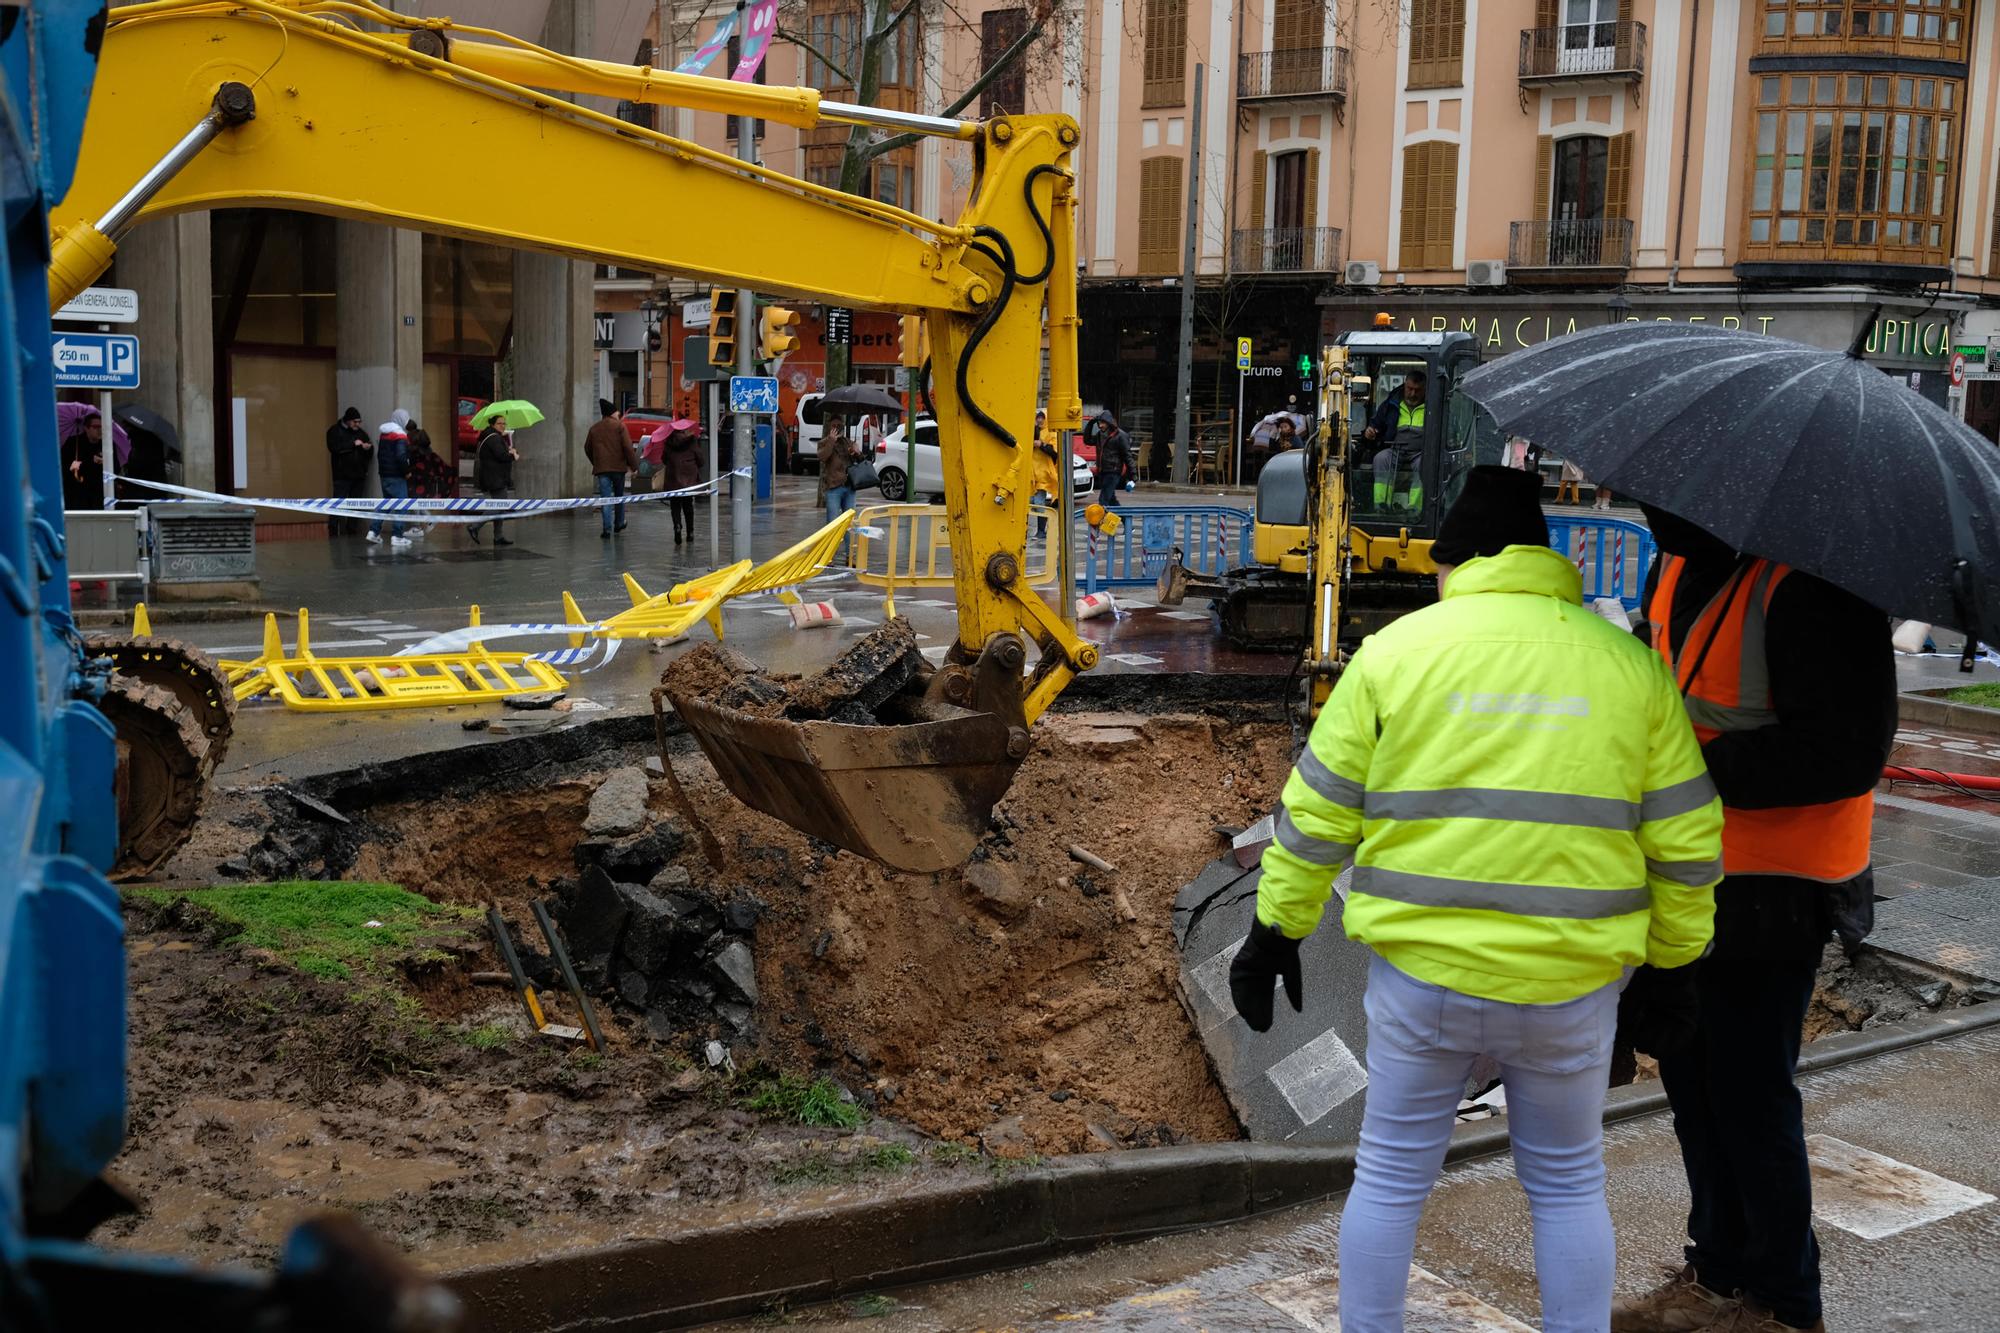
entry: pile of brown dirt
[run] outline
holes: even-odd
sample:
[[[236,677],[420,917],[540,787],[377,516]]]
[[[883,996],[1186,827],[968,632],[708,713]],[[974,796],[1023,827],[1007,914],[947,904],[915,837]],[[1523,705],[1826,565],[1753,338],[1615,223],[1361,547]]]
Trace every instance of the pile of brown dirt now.
[[[856,641],[828,666],[808,677],[766,674],[748,659],[720,644],[704,644],[680,656],[662,673],[661,686],[671,696],[694,698],[757,717],[783,717],[794,721],[831,720],[852,724],[872,724],[880,707],[927,671],[912,624],[906,618],[896,617]]]
[[[830,1069],[874,1088],[883,1111],[931,1133],[1011,1156],[1238,1137],[1239,1131],[1174,989],[1180,962],[1169,925],[1174,896],[1221,848],[1217,825],[1244,825],[1267,810],[1289,767],[1286,729],[1192,715],[1085,714],[1047,717],[990,834],[965,871],[904,875],[818,843],[735,803],[698,759],[677,764],[698,810],[725,847],[731,877],[750,886],[770,906],[757,945],[764,1049],[782,1063]],[[1075,843],[1119,867],[1108,875],[1069,858]]]

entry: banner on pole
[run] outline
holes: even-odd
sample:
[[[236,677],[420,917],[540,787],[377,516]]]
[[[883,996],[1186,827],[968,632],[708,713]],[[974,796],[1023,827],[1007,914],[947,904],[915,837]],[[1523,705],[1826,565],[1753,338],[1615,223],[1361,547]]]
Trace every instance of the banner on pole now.
[[[745,36],[738,65],[730,77],[734,81],[748,82],[753,81],[767,51],[775,30],[777,15],[777,0],[755,0],[746,11]]]
[[[674,73],[688,75],[700,75],[726,47],[735,30],[736,14],[732,12],[723,17],[710,39],[675,67]]]

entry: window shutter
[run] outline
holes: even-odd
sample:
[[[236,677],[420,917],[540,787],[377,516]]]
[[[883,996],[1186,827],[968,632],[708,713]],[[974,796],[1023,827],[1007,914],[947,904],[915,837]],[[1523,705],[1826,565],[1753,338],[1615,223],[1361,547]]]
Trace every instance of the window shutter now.
[[[1176,235],[1179,219],[1180,158],[1157,156],[1141,162],[1139,270],[1142,274],[1168,273],[1176,270]]]
[[[1306,150],[1304,185],[1303,227],[1309,232],[1317,226],[1317,201],[1320,151],[1316,147]]]
[[[1426,209],[1426,267],[1447,268],[1452,267],[1455,234],[1458,157],[1459,145],[1452,143],[1432,143],[1432,168],[1429,178],[1429,198]]]
[[[1534,26],[1539,29],[1551,29],[1557,27],[1560,22],[1558,0],[1536,0],[1536,6]],[[1629,5],[1629,0],[1621,0],[1621,17],[1623,9]]]
[[[1533,208],[1533,218],[1537,221],[1547,221],[1551,210],[1554,137],[1544,134],[1537,139]]]
[[[1262,231],[1266,225],[1266,207],[1267,177],[1269,153],[1259,149],[1253,154],[1249,216],[1251,230]]]
[[[1634,134],[1628,132],[1610,138],[1607,150],[1606,183],[1604,216],[1608,219],[1630,218],[1630,174]]]
[[[1188,51],[1186,35],[1187,21],[1187,0],[1147,0],[1144,15],[1142,105],[1147,107],[1181,105],[1186,102],[1185,79]]]
[[[1406,146],[1404,153],[1398,268],[1419,268],[1424,266],[1423,239],[1425,232],[1426,177],[1429,151],[1434,145],[1426,143]]]
[[[1325,0],[1278,0],[1273,17],[1273,49],[1278,50],[1307,50],[1324,46]]]
[[[1634,9],[1633,0],[1619,0],[1618,15],[1617,22],[1622,23],[1632,22]]]

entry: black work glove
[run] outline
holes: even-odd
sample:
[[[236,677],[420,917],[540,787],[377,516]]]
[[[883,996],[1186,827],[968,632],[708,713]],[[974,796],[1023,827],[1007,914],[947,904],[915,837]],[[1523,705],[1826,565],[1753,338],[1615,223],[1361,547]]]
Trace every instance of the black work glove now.
[[[1295,1012],[1302,1011],[1302,976],[1299,954],[1299,941],[1286,937],[1279,930],[1254,919],[1247,937],[1231,964],[1229,977],[1233,1007],[1254,1032],[1268,1032],[1273,1022],[1274,980],[1282,976],[1287,996]]]
[[[1643,966],[1636,970],[1621,998],[1618,1017],[1619,1041],[1657,1060],[1672,1059],[1687,1052],[1694,1040],[1701,1015],[1694,963],[1671,969]]]

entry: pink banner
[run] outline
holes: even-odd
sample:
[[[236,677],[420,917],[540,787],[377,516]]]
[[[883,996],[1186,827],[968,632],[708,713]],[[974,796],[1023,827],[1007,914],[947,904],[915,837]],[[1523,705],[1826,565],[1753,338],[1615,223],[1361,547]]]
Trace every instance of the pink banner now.
[[[778,4],[776,0],[755,0],[746,11],[745,31],[741,57],[730,78],[735,81],[753,82],[766,53],[775,30]]]

